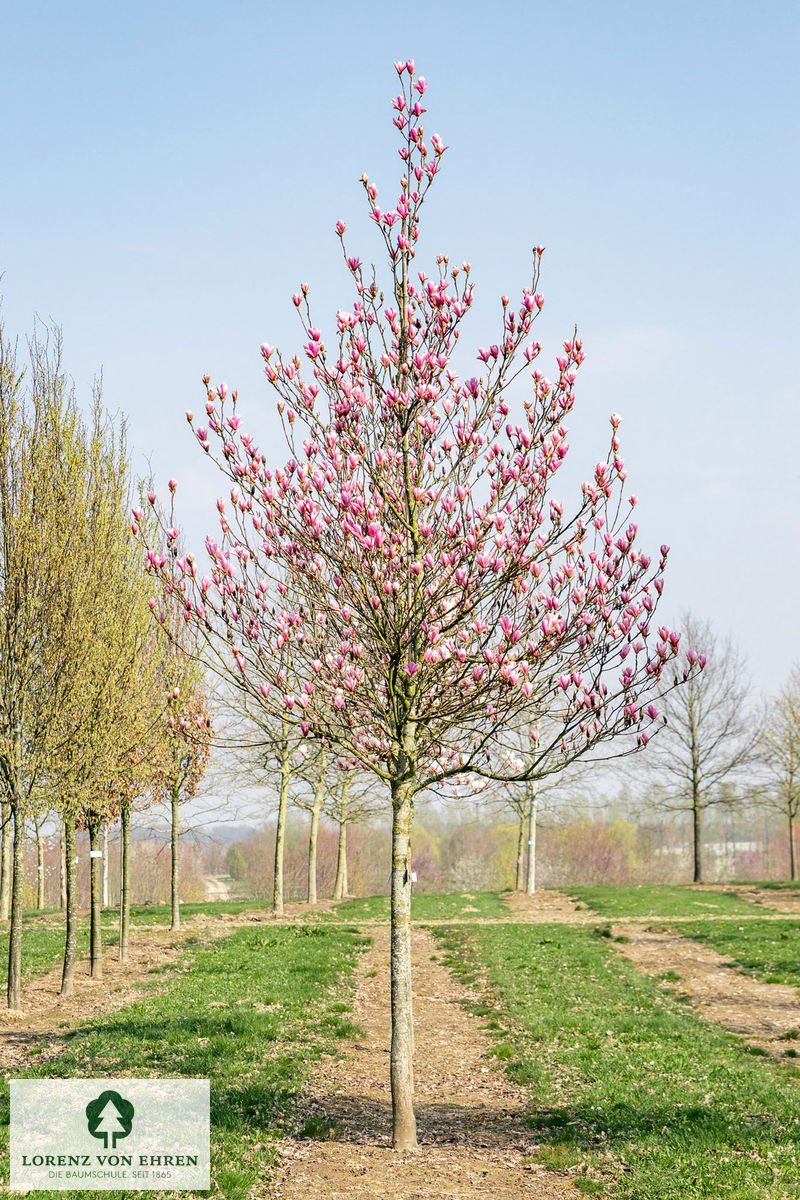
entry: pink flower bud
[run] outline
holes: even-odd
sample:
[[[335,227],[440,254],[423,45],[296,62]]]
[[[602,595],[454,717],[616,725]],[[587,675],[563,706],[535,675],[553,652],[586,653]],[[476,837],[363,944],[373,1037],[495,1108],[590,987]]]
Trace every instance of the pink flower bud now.
[[[170,479],[168,482],[168,486],[171,493],[175,493],[177,486],[177,481],[174,479]]]
[[[194,413],[190,410],[186,410],[186,417],[187,421],[191,424],[194,418]]]
[[[149,491],[147,494],[147,499],[151,505],[155,505],[157,497],[156,493],[153,491]]]

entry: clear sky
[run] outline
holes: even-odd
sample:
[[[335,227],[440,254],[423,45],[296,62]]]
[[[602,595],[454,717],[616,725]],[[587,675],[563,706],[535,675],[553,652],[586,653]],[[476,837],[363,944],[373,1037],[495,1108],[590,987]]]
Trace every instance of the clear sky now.
[[[496,338],[500,294],[517,295],[528,279],[531,245],[546,245],[540,341],[549,360],[577,322],[587,354],[569,430],[576,482],[605,454],[610,412],[623,414],[622,443],[645,546],[673,546],[663,613],[669,619],[687,605],[741,643],[760,688],[774,689],[800,654],[799,364],[798,154],[800,7],[796,2],[558,2],[373,5],[165,2],[56,4],[33,1],[4,8],[0,210],[0,268],[7,328],[24,336],[35,312],[63,326],[66,361],[82,397],[102,366],[108,407],[128,413],[136,469],[151,463],[160,488],[174,474],[190,543],[213,526],[220,481],[190,436],[183,412],[203,407],[202,374],[238,387],[247,426],[282,455],[272,399],[257,348],[266,340],[293,351],[302,345],[290,294],[308,279],[320,328],[352,300],[333,226],[346,218],[351,252],[381,261],[358,181],[365,170],[392,199],[399,176],[389,99],[397,92],[393,60],[412,56],[428,81],[426,127],[451,147],[427,206],[420,266],[442,251],[472,262],[479,301],[462,336],[478,346]]]

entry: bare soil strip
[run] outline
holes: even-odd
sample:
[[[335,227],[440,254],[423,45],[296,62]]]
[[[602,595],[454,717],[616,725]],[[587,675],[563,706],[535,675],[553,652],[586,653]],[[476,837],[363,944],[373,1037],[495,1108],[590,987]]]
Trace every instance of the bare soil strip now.
[[[779,1041],[788,1031],[800,1028],[800,991],[788,985],[762,983],[741,972],[729,957],[720,955],[712,949],[670,932],[651,932],[637,925],[626,924],[612,927],[613,936],[629,938],[628,942],[612,942],[613,947],[643,972],[654,977],[673,972],[680,980],[664,981],[664,988],[675,988],[689,998],[694,1008],[706,1019],[739,1034],[776,1056],[785,1054],[786,1042]]]
[[[773,911],[762,915],[771,916],[775,913],[795,916],[800,915],[800,893],[785,889],[760,888],[749,885],[739,885],[727,887],[719,887],[715,890],[733,892],[748,901]]]
[[[531,895],[519,892],[505,894],[503,899],[509,910],[509,917],[513,921],[540,923],[597,923],[598,915],[587,911],[585,907],[577,908],[576,903],[563,892],[547,890],[540,890]]]
[[[420,1149],[401,1153],[390,1149],[391,1115],[389,1083],[389,930],[375,929],[373,946],[360,963],[354,1017],[364,1030],[342,1059],[327,1059],[314,1079],[307,1114],[334,1125],[331,1141],[288,1141],[282,1153],[283,1171],[278,1190],[282,1200],[373,1200],[478,1200],[520,1200],[524,1197],[551,1200],[576,1194],[568,1178],[526,1161],[534,1149],[525,1122],[527,1103],[524,1093],[484,1059],[489,1044],[478,1023],[459,1004],[466,994],[436,957],[436,944],[428,931],[416,930],[413,935],[416,1086],[416,1108]]]

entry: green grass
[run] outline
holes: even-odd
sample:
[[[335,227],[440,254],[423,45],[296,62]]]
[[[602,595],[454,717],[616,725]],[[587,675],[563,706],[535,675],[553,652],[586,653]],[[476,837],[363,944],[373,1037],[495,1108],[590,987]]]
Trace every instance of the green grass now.
[[[531,1092],[531,1135],[541,1146],[540,1161],[580,1167],[590,1194],[614,1195],[615,1200],[779,1200],[800,1194],[800,1091],[795,1068],[750,1055],[736,1036],[707,1024],[614,953],[607,939],[594,937],[588,928],[509,925],[434,929],[455,973],[469,984],[486,982],[487,1002],[473,1006],[496,1043],[508,1074]]]
[[[581,902],[599,915],[612,918],[641,917],[691,917],[706,913],[713,915],[754,915],[764,911],[762,906],[757,906],[732,893],[709,891],[698,891],[684,885],[641,885],[637,886],[595,886],[570,889],[568,894]]]
[[[421,922],[440,920],[453,920],[508,919],[509,911],[497,892],[470,892],[446,894],[414,894],[412,898],[412,919]],[[329,920],[388,920],[390,909],[390,899],[387,895],[347,900],[337,904],[331,914],[319,914],[323,918]]]
[[[739,926],[735,920],[689,923],[683,923],[675,930],[682,935],[709,945],[720,954],[729,955],[744,972],[764,982],[789,984],[800,988],[800,921],[788,918],[780,921],[769,920],[751,921]]]
[[[285,1129],[303,1129],[297,1103],[308,1064],[359,1031],[341,1007],[357,954],[370,940],[345,930],[284,926],[269,929],[240,929],[212,946],[188,946],[179,964],[161,976],[162,989],[115,1013],[106,1013],[69,1035],[66,1049],[60,1056],[26,1072],[29,1077],[115,1076],[152,1077],[182,1076],[211,1079],[212,1193],[230,1200],[245,1200],[254,1188],[262,1189],[275,1161],[275,1144]],[[8,1088],[3,1084],[0,1153],[8,1154]],[[305,1135],[328,1136],[330,1131],[306,1127]],[[88,1190],[71,1194],[88,1198],[97,1194]]]
[[[58,965],[63,959],[65,944],[65,932],[63,927],[43,927],[27,926],[23,928],[22,941],[22,977],[24,982],[35,975],[45,974]],[[9,936],[6,932],[0,935],[0,958],[4,971],[7,967]],[[77,947],[79,957],[88,954],[88,931],[79,930]]]
[[[181,903],[180,908],[181,925],[191,923],[193,918],[198,915],[218,916],[227,915],[238,915],[245,911],[258,910],[267,911],[271,909],[271,903],[267,901],[247,900],[249,901],[214,901]],[[138,925],[169,925],[171,921],[171,904],[145,906],[141,905],[131,906],[131,923]],[[106,912],[112,923],[118,923],[119,915],[117,910],[109,909]]]

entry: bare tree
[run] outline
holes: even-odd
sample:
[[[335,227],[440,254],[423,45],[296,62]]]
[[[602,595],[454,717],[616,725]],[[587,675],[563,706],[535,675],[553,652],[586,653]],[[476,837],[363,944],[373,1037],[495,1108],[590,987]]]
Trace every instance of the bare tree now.
[[[374,786],[374,782],[366,772],[358,771],[356,760],[339,755],[334,764],[334,781],[324,802],[323,811],[338,827],[337,866],[333,894],[333,900],[345,899],[349,894],[347,863],[347,831],[349,826],[369,820],[381,812],[381,801]]]
[[[800,666],[794,665],[786,683],[770,707],[762,736],[763,761],[771,786],[766,803],[779,811],[787,820],[791,879],[797,879],[797,869],[794,824],[800,810]]]
[[[700,883],[703,877],[702,834],[704,813],[712,805],[730,803],[737,783],[744,781],[747,770],[754,765],[760,737],[760,720],[752,699],[751,684],[745,661],[730,638],[720,639],[710,624],[686,612],[681,619],[684,636],[690,645],[702,650],[706,665],[702,672],[692,674],[683,686],[672,691],[664,699],[665,725],[642,758],[644,769],[658,774],[664,786],[663,805],[671,811],[690,813],[692,821],[693,880]]]

